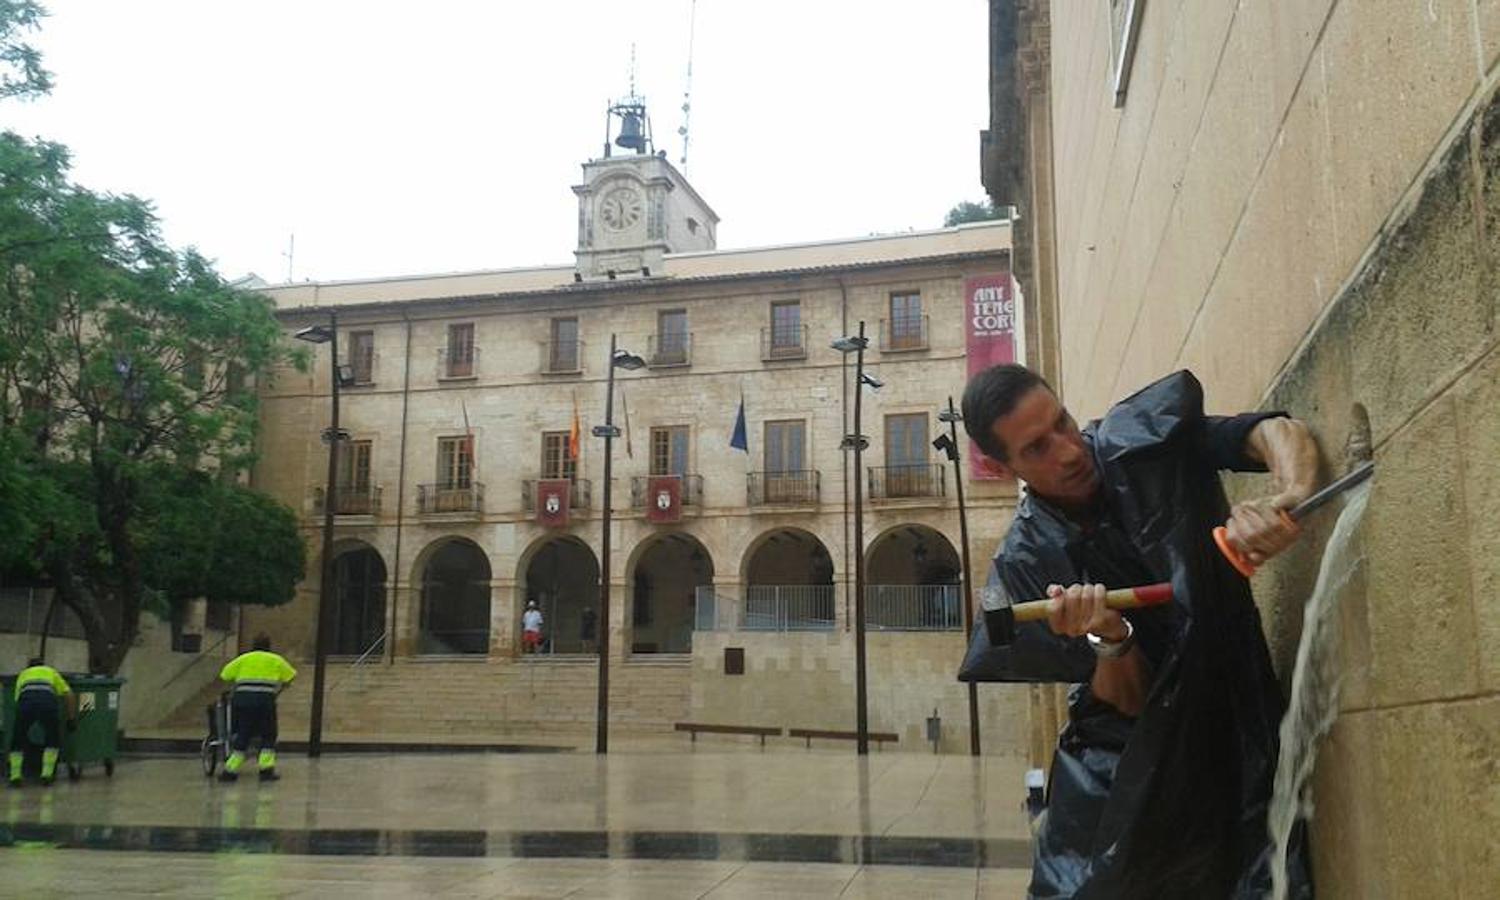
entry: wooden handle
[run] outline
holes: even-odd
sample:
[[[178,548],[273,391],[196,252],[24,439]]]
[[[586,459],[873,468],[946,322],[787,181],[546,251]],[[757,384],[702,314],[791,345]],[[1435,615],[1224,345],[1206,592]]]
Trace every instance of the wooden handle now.
[[[1106,604],[1110,609],[1119,610],[1134,609],[1167,604],[1173,601],[1173,592],[1171,583],[1164,582],[1155,584],[1109,590],[1106,594]],[[1047,616],[1050,599],[1040,599],[1017,604],[1012,607],[1015,622],[1019,622],[1044,620]]]

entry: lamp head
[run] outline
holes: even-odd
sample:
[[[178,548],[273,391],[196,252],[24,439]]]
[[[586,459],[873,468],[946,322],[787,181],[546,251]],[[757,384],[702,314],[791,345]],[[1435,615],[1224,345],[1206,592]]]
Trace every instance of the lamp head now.
[[[333,339],[333,332],[328,326],[320,324],[301,329],[294,333],[294,337],[299,340],[316,344],[327,343]]]

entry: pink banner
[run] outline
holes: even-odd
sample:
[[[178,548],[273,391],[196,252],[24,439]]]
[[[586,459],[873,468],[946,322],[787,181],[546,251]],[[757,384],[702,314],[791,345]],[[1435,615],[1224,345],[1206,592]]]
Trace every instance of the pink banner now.
[[[1015,362],[1016,301],[1012,288],[1013,281],[1009,272],[967,278],[964,287],[966,348],[969,378],[995,365]],[[968,453],[970,475],[972,479],[994,480],[1002,477],[987,465],[987,460],[977,446],[970,442]]]

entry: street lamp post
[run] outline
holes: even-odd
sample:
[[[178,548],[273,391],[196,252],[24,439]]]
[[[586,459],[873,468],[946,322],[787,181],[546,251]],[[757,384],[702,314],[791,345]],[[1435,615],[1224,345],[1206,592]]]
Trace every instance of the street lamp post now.
[[[596,719],[596,754],[606,754],[608,743],[608,684],[610,629],[610,582],[612,503],[612,441],[619,433],[612,420],[615,368],[634,370],[645,367],[644,359],[617,348],[617,337],[612,333],[607,370],[607,389],[604,425],[592,428],[594,437],[602,437],[605,442],[600,591],[599,653]]]
[[[865,385],[878,390],[883,383],[863,372],[864,352],[869,343],[865,335],[865,322],[860,320],[857,336],[840,338],[831,344],[832,348],[846,354],[854,352],[856,361],[856,379],[852,434],[845,435],[840,445],[843,450],[852,450],[854,459],[854,503],[855,585],[856,722],[857,754],[867,756],[869,741],[866,658],[866,643],[865,564],[863,542],[863,483],[862,452],[869,440],[861,433],[862,390]]]
[[[330,343],[331,401],[331,423],[324,436],[329,446],[329,454],[324,499],[324,517],[322,541],[322,559],[314,653],[314,681],[308,743],[308,755],[315,758],[321,755],[324,694],[326,671],[326,640],[332,629],[329,619],[332,609],[330,601],[334,578],[333,539],[334,518],[337,505],[337,457],[342,433],[339,426],[340,389],[345,376],[338,361],[337,317],[335,312],[330,312],[329,324],[312,326],[296,332],[295,338],[314,344]]]
[[[960,526],[965,639],[972,635],[974,627],[974,611],[969,538],[963,481],[963,474],[958,443],[957,424],[964,417],[954,406],[953,398],[949,395],[947,407],[939,412],[938,421],[948,423],[949,433],[934,440],[933,446],[944,453],[953,465]],[[979,756],[981,752],[977,695],[977,684],[971,680],[967,685],[970,734],[970,751],[972,756]]]

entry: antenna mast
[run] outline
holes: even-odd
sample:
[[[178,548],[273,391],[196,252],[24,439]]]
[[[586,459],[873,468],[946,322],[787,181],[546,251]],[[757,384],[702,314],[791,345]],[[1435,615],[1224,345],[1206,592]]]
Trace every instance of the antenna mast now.
[[[690,19],[689,42],[683,102],[681,108],[683,115],[683,123],[677,131],[682,138],[682,152],[680,163],[686,172],[688,160],[689,134],[691,106],[692,68],[694,45],[696,13],[696,0],[691,0],[690,9]]]

